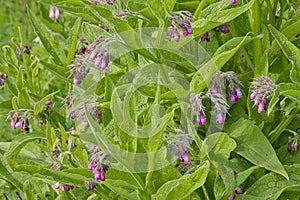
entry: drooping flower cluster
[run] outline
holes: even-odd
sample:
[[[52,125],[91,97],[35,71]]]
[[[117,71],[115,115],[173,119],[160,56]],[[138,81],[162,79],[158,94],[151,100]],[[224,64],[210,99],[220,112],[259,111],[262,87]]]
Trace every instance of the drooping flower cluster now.
[[[95,180],[99,180],[103,181],[106,179],[105,174],[108,169],[109,165],[109,162],[105,159],[107,158],[107,154],[101,150],[95,145],[91,145],[89,149],[90,152],[92,152],[91,156],[89,160],[88,166],[88,170],[91,170],[93,173]]]
[[[197,119],[197,123],[202,125],[206,124],[206,116],[204,110],[205,112],[205,108],[202,102],[202,95],[203,97],[204,93],[197,94],[191,93],[190,96],[190,102],[192,106],[192,107]]]
[[[86,50],[86,54],[87,53],[91,52],[89,59],[90,61],[94,61],[94,66],[96,67],[100,67],[103,71],[108,66],[109,60],[109,47],[112,40],[109,38],[102,41],[101,42],[102,37],[97,38],[91,45],[90,44]]]
[[[197,123],[202,125],[206,124],[205,108],[202,102],[202,98],[208,98],[213,103],[213,107],[216,112],[216,123],[222,124],[226,122],[226,116],[227,112],[229,105],[228,107],[227,101],[225,97],[226,92],[226,85],[228,84],[229,91],[230,95],[230,99],[231,103],[236,103],[238,99],[242,97],[242,93],[240,87],[241,83],[234,72],[229,71],[225,73],[217,72],[215,76],[213,76],[212,81],[212,85],[210,89],[206,93],[202,92],[198,94],[191,93],[190,98],[190,103],[196,116]]]
[[[73,83],[78,86],[88,74],[90,70],[87,66],[92,63],[95,67],[99,67],[103,70],[105,70],[109,63],[109,59],[110,57],[109,52],[109,48],[110,44],[113,40],[109,38],[103,40],[103,36],[100,36],[90,44],[87,48],[83,47],[82,46],[80,51],[84,48],[84,52],[80,52],[80,54],[81,55],[77,55],[72,65],[71,64],[72,68],[70,72],[74,77]],[[80,39],[83,40],[85,39]]]
[[[60,10],[61,9],[55,8],[51,5],[49,11],[49,18],[53,19],[54,20],[62,18],[62,14]]]
[[[185,134],[180,130],[175,129],[176,132],[179,132],[183,134],[176,135],[171,138],[169,143],[168,146],[169,150],[173,152],[175,156],[178,156],[181,162],[188,163],[190,163],[190,159],[188,155],[189,153],[190,155],[190,149],[189,145],[190,143],[190,139],[188,134]]]
[[[20,126],[22,130],[22,132],[27,133],[29,133],[29,122],[26,116],[21,116],[19,112],[13,113],[15,112],[9,112],[8,116],[9,115],[11,119],[11,128],[14,130],[18,129]]]
[[[0,74],[0,87],[4,85],[5,84],[5,80],[9,77],[5,74]]]
[[[180,39],[180,35],[179,30],[182,30],[182,33],[184,37],[187,37],[188,35],[193,33],[192,27],[191,24],[193,22],[192,15],[189,11],[181,11],[179,12],[175,12],[168,15],[168,20],[170,21],[171,25],[168,29],[169,34],[173,37],[173,38],[177,43]]]
[[[84,182],[86,187],[88,191],[92,190],[98,187],[98,184],[97,183],[93,183],[88,181],[86,181]]]
[[[254,102],[255,105],[258,106],[258,113],[261,113],[265,111],[263,110],[266,110],[269,103],[273,95],[274,91],[276,88],[276,86],[273,81],[269,78],[265,76],[260,76],[262,77],[255,78],[253,82],[252,83],[253,89],[250,97]]]

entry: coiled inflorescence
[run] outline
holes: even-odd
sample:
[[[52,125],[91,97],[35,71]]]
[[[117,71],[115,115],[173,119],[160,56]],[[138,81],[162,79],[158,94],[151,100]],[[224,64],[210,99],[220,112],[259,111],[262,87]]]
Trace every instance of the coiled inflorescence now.
[[[255,105],[258,106],[258,113],[261,113],[265,111],[263,110],[266,110],[269,103],[274,93],[274,91],[276,88],[276,86],[273,81],[269,78],[265,76],[260,76],[262,77],[255,78],[253,82],[252,83],[253,89],[251,94],[250,97],[254,102]]]
[[[177,43],[180,39],[180,35],[179,30],[182,30],[182,33],[184,37],[187,37],[188,35],[193,33],[192,27],[191,24],[193,22],[192,15],[189,11],[182,11],[180,12],[176,12],[169,14],[168,19],[170,21],[171,25],[168,29],[169,34],[173,37],[173,38]]]
[[[190,150],[189,143],[190,143],[189,139],[190,139],[188,134],[179,134],[181,135],[176,135],[173,137],[172,137],[168,146],[169,150],[173,152],[175,156],[178,156],[181,162],[188,163],[190,163],[190,159],[188,155],[189,153],[190,155]]]
[[[229,107],[227,103],[226,96],[226,89],[228,84],[230,100],[231,103],[237,103],[238,99],[242,97],[242,93],[240,87],[241,83],[234,72],[229,71],[225,73],[219,72],[212,78],[212,85],[206,93],[204,92],[197,94],[192,93],[190,96],[190,103],[195,114],[196,115],[197,123],[202,125],[206,124],[205,108],[202,102],[204,98],[208,98],[212,102],[214,110],[216,111],[216,123],[222,124],[226,122],[226,116],[228,108]]]
[[[89,149],[90,152],[92,152],[91,156],[89,160],[88,166],[88,170],[91,170],[93,173],[95,180],[99,180],[103,181],[106,179],[105,174],[108,169],[109,165],[109,162],[105,159],[107,158],[107,154],[105,153],[96,146],[95,145],[91,145]]]

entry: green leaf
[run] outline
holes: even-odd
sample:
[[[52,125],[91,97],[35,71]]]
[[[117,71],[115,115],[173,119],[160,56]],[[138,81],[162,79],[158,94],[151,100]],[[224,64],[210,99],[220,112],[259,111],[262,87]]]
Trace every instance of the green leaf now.
[[[285,168],[291,180],[287,180],[283,177],[277,174],[272,172],[262,177],[253,184],[246,192],[246,194],[261,198],[262,199],[276,200],[281,194],[283,192],[288,189],[299,187],[300,187],[300,165],[298,164],[297,164],[289,166],[285,166]]]
[[[289,83],[282,83],[278,85],[275,90],[271,100],[268,106],[268,115],[270,115],[270,114],[274,108],[279,99],[280,95],[287,97],[296,102],[299,104],[300,104],[300,86],[299,84]]]
[[[221,197],[225,197],[230,195],[234,189],[236,185],[235,182],[236,182],[234,174],[232,169],[231,168],[228,160],[231,152],[236,148],[236,142],[232,139],[225,133],[215,133],[211,135],[210,135],[205,139],[201,148],[201,155],[203,160],[203,157],[208,156],[208,157],[211,162],[216,168],[222,179],[225,185],[225,189],[222,194],[218,192]]]
[[[42,139],[46,139],[43,135],[39,134],[23,134],[18,136],[17,136],[14,140],[10,145],[8,150],[7,151],[4,155],[8,157],[9,156],[15,155],[19,153],[24,146],[30,142],[34,141],[35,140]]]
[[[292,65],[292,69],[290,75],[291,80],[294,82],[300,83],[300,50],[291,42],[284,36],[284,34],[279,31],[271,25],[269,25],[269,27],[270,31],[280,47],[283,52],[287,58],[291,61]]]
[[[68,38],[69,50],[67,57],[68,61],[68,64],[71,64],[74,58],[76,51],[77,44],[78,40],[79,32],[80,34],[81,26],[83,21],[82,18],[78,18],[75,22],[71,30],[70,29],[70,34]]]
[[[235,152],[256,165],[262,167],[279,174],[283,176],[287,179],[289,178],[287,173],[278,159],[274,150],[272,146],[268,140],[258,127],[253,124],[255,123],[249,120],[241,119],[235,123],[229,128],[228,132],[231,137],[235,139],[237,143],[237,147],[235,150]]]
[[[201,92],[206,86],[210,81],[217,71],[221,69],[226,62],[233,56],[244,43],[251,41],[250,37],[246,36],[247,37],[239,38],[234,38],[229,41],[223,45],[217,50],[218,54],[215,54],[208,62],[201,66],[197,72],[194,75],[190,84],[191,86],[191,90],[197,93]]]
[[[31,10],[27,7],[28,12],[29,16],[29,19],[36,33],[39,37],[44,47],[50,54],[54,59],[54,62],[59,65],[62,66],[66,66],[66,57],[63,51],[63,47],[59,45],[55,45],[56,42],[55,41],[52,34],[49,31],[45,25],[33,14]]]
[[[202,166],[197,169],[194,173],[182,176],[181,178],[169,181],[159,188],[155,195],[152,196],[152,199],[163,200],[167,200],[182,199],[189,196],[191,193],[200,187],[205,183],[209,170],[209,168],[210,164],[207,160]]]
[[[43,61],[40,61],[41,64],[48,69],[48,70],[59,78],[64,80],[69,81],[67,78],[67,76],[69,72],[68,68],[63,67]]]
[[[34,105],[34,115],[38,115],[40,113],[44,110],[46,101],[50,99],[56,94],[60,91],[59,90],[55,92],[54,92],[50,94],[49,94],[43,98]]]
[[[22,188],[22,184],[13,174],[13,172],[10,167],[6,159],[1,155],[0,156],[0,170],[1,178],[2,178],[8,181],[16,187],[21,191],[23,187]]]
[[[214,7],[214,4],[207,8],[206,7],[207,11],[204,10],[204,14],[206,14],[206,16],[202,15],[200,19],[196,20],[193,24],[194,35],[202,35],[206,32],[221,25],[230,21],[231,21],[245,12],[250,9],[252,5],[254,2],[254,0],[252,0],[248,3],[244,5],[239,7],[235,6],[234,8],[226,9],[225,9],[229,3],[229,1],[225,0],[223,0],[221,4],[220,2],[215,3],[217,7]],[[225,10],[220,10],[216,8],[224,9]],[[216,9],[217,11],[214,10]]]

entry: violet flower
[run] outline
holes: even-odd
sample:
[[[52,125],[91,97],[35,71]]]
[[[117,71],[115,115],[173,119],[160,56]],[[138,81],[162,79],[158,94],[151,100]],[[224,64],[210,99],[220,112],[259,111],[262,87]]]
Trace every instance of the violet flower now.
[[[233,4],[236,4],[236,0],[231,0],[232,5]]]
[[[225,24],[224,24],[221,30],[222,33],[224,34],[228,34],[230,31],[227,25]]]
[[[193,23],[192,14],[188,11],[180,11],[182,12],[177,12],[171,13],[168,15],[168,19],[171,24],[171,25],[168,29],[169,34],[171,35],[176,42],[178,42],[180,38],[179,30],[181,30],[184,37],[186,37],[191,34],[193,34],[193,30],[191,26],[192,21]]]
[[[105,178],[105,174],[109,167],[109,162],[105,159],[107,158],[107,154],[105,153],[96,146],[95,145],[91,145],[89,149],[90,152],[92,152],[91,156],[89,160],[88,166],[88,170],[91,170],[93,173],[95,180],[98,180],[105,181],[106,177]]]
[[[93,183],[88,181],[86,181],[84,182],[86,187],[88,191],[92,190],[98,187],[98,184],[97,183]]]
[[[207,41],[205,42],[210,42],[210,37],[207,31],[201,38],[202,43],[203,42]]]
[[[262,77],[255,78],[253,82],[252,83],[253,89],[251,94],[250,97],[254,102],[255,105],[258,106],[258,113],[261,113],[265,111],[263,110],[266,110],[269,103],[273,95],[274,91],[276,88],[276,86],[273,81],[269,78],[265,76],[260,76]]]

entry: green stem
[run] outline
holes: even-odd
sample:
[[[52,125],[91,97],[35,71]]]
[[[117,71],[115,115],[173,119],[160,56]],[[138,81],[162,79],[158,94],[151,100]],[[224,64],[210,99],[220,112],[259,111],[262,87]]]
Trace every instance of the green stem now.
[[[259,38],[255,38],[253,42],[254,48],[254,66],[255,64],[254,71],[254,76],[257,77],[262,75],[266,75],[266,70],[264,69],[264,65],[262,65],[260,61],[261,61],[262,52],[262,48],[261,39]],[[258,36],[260,34],[261,24],[261,18],[260,11],[261,13],[260,1],[258,0],[256,0],[253,5],[252,10],[252,28],[254,33],[254,37]]]
[[[278,139],[281,134],[287,127],[295,117],[300,111],[300,108],[298,108],[294,110],[290,115],[290,116],[280,123],[273,131],[269,133],[268,137],[271,144],[272,144]]]
[[[200,3],[199,3],[197,8],[195,12],[193,17],[194,19],[198,19],[201,11],[206,4],[206,0],[201,0]]]

